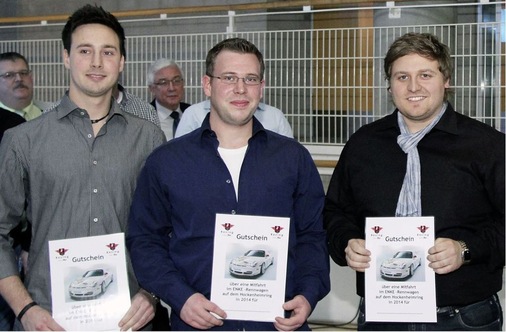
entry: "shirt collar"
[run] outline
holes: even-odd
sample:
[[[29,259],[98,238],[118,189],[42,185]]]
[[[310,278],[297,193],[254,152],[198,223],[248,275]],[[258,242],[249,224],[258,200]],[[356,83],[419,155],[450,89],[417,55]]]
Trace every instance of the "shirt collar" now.
[[[210,116],[210,112],[208,112],[200,128],[200,134],[202,138],[205,135],[211,135],[216,137],[216,135],[212,129],[211,129],[209,120]],[[257,135],[265,134],[267,132],[266,131],[261,123],[257,120],[255,116],[252,117],[253,125],[253,132],[252,137],[254,137]]]
[[[437,123],[433,129],[444,131],[449,133],[457,135],[458,133],[456,112],[454,110],[451,104],[449,101],[445,112],[438,123]],[[388,130],[394,128],[399,131],[399,127],[397,121],[397,113],[400,111],[396,108],[395,111],[381,119],[377,123],[378,127],[377,127],[379,131]]]
[[[173,111],[177,112],[181,114],[182,113],[179,106],[178,107],[176,110],[172,110],[167,108],[160,104],[156,100],[156,109],[158,113],[161,120],[164,120],[168,118]]]
[[[57,119],[61,119],[67,116],[75,110],[79,110],[80,109],[70,98],[67,91],[62,98],[62,99],[57,107]],[[113,97],[111,97],[110,110],[110,114],[112,109],[112,113],[111,118],[117,115],[124,119],[128,123],[127,119],[122,112],[119,105]]]

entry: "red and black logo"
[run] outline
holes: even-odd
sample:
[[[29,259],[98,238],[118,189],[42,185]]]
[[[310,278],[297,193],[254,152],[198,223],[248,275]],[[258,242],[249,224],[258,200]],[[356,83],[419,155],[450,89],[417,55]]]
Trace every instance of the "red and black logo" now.
[[[382,229],[383,228],[379,226],[375,226],[371,228],[374,232],[376,234],[378,234]]]
[[[114,243],[111,243],[106,245],[110,250],[115,250],[118,246],[119,244]]]
[[[282,229],[283,231],[283,227],[279,226],[273,226],[272,229],[276,232],[274,233],[279,233]]]
[[[417,228],[422,232],[420,233],[425,233],[429,228],[428,226],[422,225]]]
[[[64,256],[65,254],[65,253],[69,250],[64,248],[60,248],[55,251],[61,256]]]
[[[223,226],[225,230],[229,231],[234,225],[230,223],[225,223],[221,225]]]

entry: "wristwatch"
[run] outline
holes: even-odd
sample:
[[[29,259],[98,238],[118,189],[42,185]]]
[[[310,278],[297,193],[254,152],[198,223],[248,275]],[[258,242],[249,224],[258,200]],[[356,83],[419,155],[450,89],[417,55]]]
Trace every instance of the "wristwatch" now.
[[[461,256],[463,264],[467,264],[470,263],[471,259],[471,254],[469,249],[464,241],[460,240],[458,241],[461,247]]]

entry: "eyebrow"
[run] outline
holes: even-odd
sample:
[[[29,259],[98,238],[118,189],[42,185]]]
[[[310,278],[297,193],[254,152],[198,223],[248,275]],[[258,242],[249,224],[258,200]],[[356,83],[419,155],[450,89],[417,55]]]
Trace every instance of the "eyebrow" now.
[[[76,48],[80,48],[87,47],[94,48],[94,45],[89,43],[82,43],[84,44],[80,44],[76,45]],[[117,46],[108,44],[107,44],[99,46],[102,49],[107,48],[111,48],[117,50],[118,48]]]
[[[438,72],[437,70],[429,69],[428,68],[426,69],[417,70],[416,73],[429,72],[437,73]],[[392,73],[392,75],[404,74],[411,73],[411,71],[407,71],[401,70],[399,71],[395,71],[397,72]]]

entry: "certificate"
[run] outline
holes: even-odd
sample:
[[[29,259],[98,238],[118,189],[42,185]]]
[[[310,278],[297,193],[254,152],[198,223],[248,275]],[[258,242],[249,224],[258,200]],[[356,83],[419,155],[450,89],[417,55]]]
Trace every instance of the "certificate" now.
[[[426,258],[428,254],[428,249],[434,245],[434,217],[393,217],[391,218],[366,218],[366,229],[365,236],[367,249],[371,251],[371,259],[370,266],[365,272],[365,303],[366,321],[391,322],[437,322],[435,287],[435,272],[428,266],[429,262]]]
[[[66,330],[119,330],[118,323],[130,307],[130,297],[126,265],[124,236],[123,232],[108,235],[49,241],[52,305],[53,318]]]
[[[216,214],[211,295],[211,301],[215,303],[227,313],[227,319],[263,321],[270,322],[275,321],[275,317],[284,317],[284,311],[282,306],[285,301],[285,292],[289,229],[290,223],[288,218],[257,216]]]

